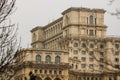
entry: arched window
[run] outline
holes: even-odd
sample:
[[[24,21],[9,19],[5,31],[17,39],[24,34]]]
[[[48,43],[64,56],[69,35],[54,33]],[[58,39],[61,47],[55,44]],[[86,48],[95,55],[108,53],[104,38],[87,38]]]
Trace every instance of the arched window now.
[[[74,43],[74,47],[78,47],[78,43]]]
[[[40,55],[36,55],[36,62],[40,62],[41,60],[41,56]]]
[[[90,24],[93,24],[94,23],[94,19],[92,15],[91,15],[89,19]]]
[[[60,63],[60,56],[56,56],[55,59],[55,63]]]
[[[46,63],[50,63],[51,62],[51,58],[48,54],[46,57]]]

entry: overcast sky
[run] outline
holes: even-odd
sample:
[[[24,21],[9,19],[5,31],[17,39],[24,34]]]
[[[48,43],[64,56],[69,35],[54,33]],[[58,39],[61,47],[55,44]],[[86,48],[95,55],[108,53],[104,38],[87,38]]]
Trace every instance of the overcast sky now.
[[[31,35],[30,30],[35,27],[38,26],[43,26],[62,16],[61,13],[65,10],[71,7],[80,7],[97,8],[101,8],[106,10],[110,12],[115,10],[116,7],[119,7],[120,0],[115,0],[119,2],[114,2],[112,6],[109,6],[109,0],[15,0],[17,1],[16,4],[17,9],[15,13],[12,16],[12,22],[18,24],[19,24],[18,36],[20,37],[21,35],[21,43],[22,47],[28,47],[29,44],[30,46],[31,40]],[[107,31],[107,35],[120,35],[120,19],[119,21],[116,17],[109,15],[106,11],[105,18],[105,23],[108,27]]]

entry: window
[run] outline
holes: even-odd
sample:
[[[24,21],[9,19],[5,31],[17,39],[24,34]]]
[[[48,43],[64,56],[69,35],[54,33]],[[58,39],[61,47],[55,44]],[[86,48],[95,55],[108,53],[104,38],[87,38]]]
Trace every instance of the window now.
[[[46,63],[50,63],[51,62],[51,58],[48,54],[46,57]]]
[[[36,62],[40,62],[41,60],[41,56],[40,55],[36,55]]]
[[[62,71],[59,71],[59,74],[62,74]]]
[[[42,70],[39,70],[40,73],[42,73]]]
[[[58,71],[54,70],[54,74],[57,74],[57,72]]]
[[[83,57],[80,59],[84,62],[87,60],[85,59],[87,58]]]
[[[102,44],[100,44],[100,48],[104,48],[104,45]]]
[[[74,55],[75,54],[78,54],[78,50],[73,50]]]
[[[78,65],[76,65],[76,70],[78,67]]]
[[[115,68],[119,69],[120,68],[119,65],[115,65]]]
[[[94,48],[94,44],[91,43],[89,47],[92,48]]]
[[[79,58],[77,57],[73,57],[74,60],[77,60]]]
[[[94,30],[89,30],[89,35],[92,36],[94,35]]]
[[[47,72],[47,70],[44,70],[45,75]]]
[[[85,68],[86,66],[86,64],[81,64],[81,68]]]
[[[85,55],[86,53],[86,51],[82,51],[82,54]]]
[[[60,63],[60,56],[56,56],[55,59],[55,63]]]
[[[52,74],[52,70],[49,70],[49,74]]]
[[[99,66],[100,69],[103,69],[104,67],[103,63],[102,65],[101,63]]]
[[[92,15],[91,14],[90,19],[89,21],[92,26],[94,22],[94,19]]]
[[[119,51],[115,51],[115,55],[119,55]]]
[[[83,42],[81,47],[83,48],[86,48],[86,44],[84,43]]]
[[[100,58],[100,62],[104,62],[104,59],[102,58]]]
[[[39,72],[37,71],[39,70],[34,70],[35,73]]]
[[[78,47],[78,43],[75,42],[74,45],[74,47]]]
[[[94,58],[89,58],[89,61],[92,62],[94,61]]]
[[[89,68],[92,69],[94,68],[94,65],[93,64],[89,64]]]
[[[115,58],[115,62],[119,62],[119,58]]]
[[[94,53],[95,52],[91,51],[90,50],[89,55],[94,55]]]
[[[104,56],[104,52],[99,52],[100,56],[103,57]]]
[[[115,44],[115,48],[119,49],[117,48],[119,48],[119,44]]]

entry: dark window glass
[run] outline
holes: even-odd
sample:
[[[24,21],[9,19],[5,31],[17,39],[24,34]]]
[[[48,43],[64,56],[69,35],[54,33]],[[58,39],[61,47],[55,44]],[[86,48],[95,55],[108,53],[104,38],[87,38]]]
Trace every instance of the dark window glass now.
[[[119,44],[115,44],[115,48],[119,49],[117,48],[119,48]]]
[[[78,54],[78,50],[73,50],[74,55],[75,54]]]
[[[51,62],[51,58],[48,54],[46,57],[46,63],[50,63]]]
[[[86,48],[86,44],[84,43],[82,43],[82,48]]]
[[[94,30],[89,30],[89,35],[92,36],[94,35]]]
[[[94,19],[92,15],[91,14],[90,19],[89,21],[92,26],[94,22]]]
[[[81,59],[84,63],[86,60],[86,58],[85,57],[81,57]]]
[[[60,59],[61,61],[60,56],[56,56],[55,59],[55,63],[60,63]]]
[[[40,62],[41,60],[41,56],[40,55],[36,55],[36,62]]]
[[[78,47],[78,43],[74,43],[74,47]]]
[[[91,43],[90,46],[90,48],[94,48],[94,44]]]

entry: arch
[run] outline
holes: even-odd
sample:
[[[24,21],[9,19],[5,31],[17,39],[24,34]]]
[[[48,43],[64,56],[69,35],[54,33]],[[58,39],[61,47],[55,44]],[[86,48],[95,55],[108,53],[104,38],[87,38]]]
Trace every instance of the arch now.
[[[37,80],[41,80],[43,79],[37,76],[36,79]]]
[[[74,47],[78,47],[78,43],[75,42],[74,45]]]
[[[51,78],[47,77],[43,80],[51,80]]]
[[[36,62],[40,62],[41,60],[41,56],[40,55],[36,55]]]
[[[91,14],[89,20],[90,24],[93,24],[94,22],[94,18]]]
[[[46,63],[50,63],[51,62],[51,58],[48,54],[46,57]]]
[[[61,56],[56,56],[55,59],[55,63],[60,63],[61,58],[59,57]]]
[[[62,80],[60,78],[56,78],[53,80]]]

